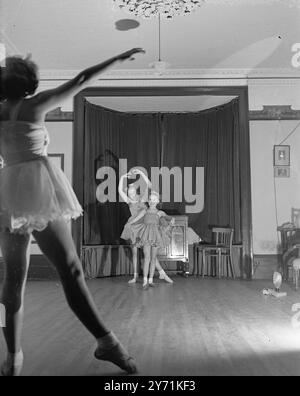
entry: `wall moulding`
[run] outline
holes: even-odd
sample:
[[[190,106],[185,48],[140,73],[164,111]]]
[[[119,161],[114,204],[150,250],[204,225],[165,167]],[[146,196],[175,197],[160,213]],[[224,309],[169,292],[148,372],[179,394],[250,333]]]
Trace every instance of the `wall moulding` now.
[[[300,110],[295,110],[290,106],[285,105],[277,106],[278,105],[272,106],[263,106],[263,110],[249,111],[249,117],[250,121],[277,120],[300,120]],[[53,111],[48,113],[46,119],[47,122],[74,122],[74,115],[73,111],[65,111],[60,108],[58,108]]]
[[[300,120],[300,110],[296,110],[292,109],[292,106],[286,105],[282,105],[280,106],[276,105],[272,106],[268,105],[269,106],[263,106],[263,110],[260,110],[250,111],[249,114],[250,121],[270,120]]]
[[[230,68],[220,69],[216,68],[206,69],[166,69],[160,74],[152,68],[146,69],[118,70],[110,70],[104,73],[98,80],[124,80],[128,79],[132,80],[139,79],[151,79],[155,78],[166,79],[221,79],[225,78],[234,79],[259,79],[263,78],[280,79],[296,78],[300,79],[300,69],[293,68],[279,69],[268,69]],[[41,80],[68,80],[76,76],[81,70],[41,70],[40,74]]]

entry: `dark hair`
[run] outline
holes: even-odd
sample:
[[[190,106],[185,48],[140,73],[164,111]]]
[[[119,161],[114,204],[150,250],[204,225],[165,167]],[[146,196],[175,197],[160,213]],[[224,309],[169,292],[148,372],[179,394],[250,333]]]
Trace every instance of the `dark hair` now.
[[[37,65],[28,58],[24,59],[18,56],[6,58],[4,67],[1,67],[0,82],[0,89],[1,87],[0,96],[1,100],[15,100],[23,98],[29,95],[33,95],[38,87],[39,82],[38,75],[38,69]]]

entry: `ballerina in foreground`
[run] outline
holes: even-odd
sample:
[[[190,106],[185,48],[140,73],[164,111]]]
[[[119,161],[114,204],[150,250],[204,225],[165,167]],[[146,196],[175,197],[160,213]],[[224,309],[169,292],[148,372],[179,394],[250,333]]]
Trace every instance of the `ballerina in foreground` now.
[[[139,225],[143,223],[142,217],[138,222],[133,221],[139,214],[141,212],[147,209],[146,203],[148,200],[149,189],[151,189],[152,185],[150,181],[147,177],[140,169],[135,169],[128,173],[124,175],[120,178],[119,189],[119,193],[122,198],[128,205],[130,209],[131,216],[125,226],[121,236],[122,239],[129,241],[132,246],[133,266],[134,273],[134,277],[127,283],[132,284],[137,283],[138,275],[138,248],[136,244],[136,233],[139,229]],[[129,186],[128,191],[128,195],[125,194],[123,185],[125,179],[136,175],[140,175],[146,183],[147,188],[143,196],[137,194],[137,191],[134,185]],[[172,284],[173,280],[167,275],[160,264],[158,259],[156,259],[155,267],[159,273],[159,279],[164,280],[168,283]]]
[[[115,63],[130,59],[136,54],[145,52],[139,48],[128,51],[83,71],[73,79],[55,89],[35,94],[39,82],[37,66],[29,59],[14,57],[6,59],[6,67],[1,69],[1,99],[0,128],[0,154],[3,158],[5,165],[0,171],[0,243],[5,265],[5,277],[1,302],[6,308],[6,326],[3,330],[7,346],[7,357],[1,370],[3,376],[17,376],[21,374],[24,359],[21,345],[24,305],[24,296],[29,264],[31,234],[33,235],[43,253],[54,265],[59,273],[67,300],[72,310],[97,341],[95,357],[100,360],[112,362],[130,374],[137,372],[136,363],[121,344],[113,333],[104,323],[86,286],[81,263],[77,254],[67,222],[82,215],[82,209],[64,173],[47,159],[47,147],[49,143],[49,136],[44,124],[46,113],[60,106],[67,99],[75,95],[91,84],[99,74]]]

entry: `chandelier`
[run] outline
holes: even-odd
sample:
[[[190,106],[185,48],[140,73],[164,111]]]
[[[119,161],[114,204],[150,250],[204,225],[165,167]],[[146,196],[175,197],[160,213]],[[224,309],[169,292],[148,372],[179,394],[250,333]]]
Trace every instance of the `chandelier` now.
[[[178,16],[183,16],[188,15],[204,4],[227,5],[260,5],[276,3],[286,5],[290,7],[295,6],[300,7],[300,0],[112,0],[115,4],[128,13],[136,17],[147,18],[158,16],[158,15],[168,19]]]
[[[188,15],[202,4],[206,2],[206,0],[113,0],[120,8],[129,13],[137,17],[148,18],[159,15],[167,18],[171,18],[175,16],[179,16]]]

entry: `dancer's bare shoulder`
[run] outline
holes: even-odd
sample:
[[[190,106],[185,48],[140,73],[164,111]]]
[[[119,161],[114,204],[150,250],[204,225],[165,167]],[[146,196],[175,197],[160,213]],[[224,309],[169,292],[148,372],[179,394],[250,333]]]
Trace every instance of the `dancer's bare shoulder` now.
[[[17,117],[17,121],[21,121],[33,123],[38,123],[40,124],[44,122],[45,118],[45,113],[41,112],[36,104],[34,97],[25,99],[23,99]],[[13,110],[13,106],[8,104],[9,103],[5,102],[0,104],[0,121],[9,121],[11,116],[11,111]]]

